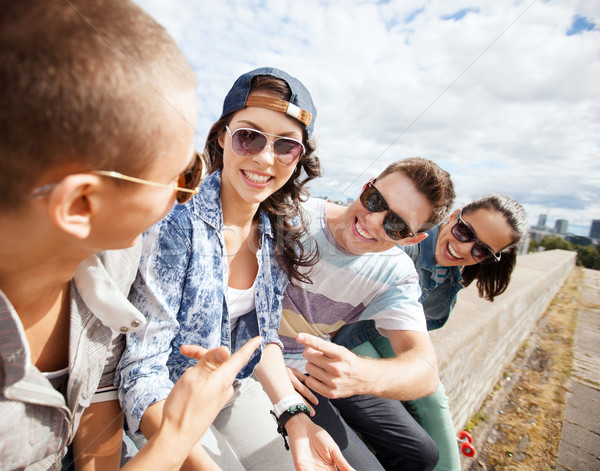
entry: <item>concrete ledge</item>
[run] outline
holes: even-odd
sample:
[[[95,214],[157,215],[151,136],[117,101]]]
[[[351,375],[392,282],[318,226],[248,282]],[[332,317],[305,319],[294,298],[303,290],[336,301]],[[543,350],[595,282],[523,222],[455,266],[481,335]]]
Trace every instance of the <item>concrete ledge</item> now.
[[[430,332],[438,356],[440,375],[448,396],[451,410],[457,430],[461,430],[474,413],[478,411],[489,393],[500,378],[505,367],[510,364],[518,350],[531,333],[536,323],[548,306],[575,264],[577,253],[561,250],[553,250],[542,253],[520,255],[508,289],[492,303],[479,298],[475,283],[459,292],[457,303],[447,324],[441,329]]]

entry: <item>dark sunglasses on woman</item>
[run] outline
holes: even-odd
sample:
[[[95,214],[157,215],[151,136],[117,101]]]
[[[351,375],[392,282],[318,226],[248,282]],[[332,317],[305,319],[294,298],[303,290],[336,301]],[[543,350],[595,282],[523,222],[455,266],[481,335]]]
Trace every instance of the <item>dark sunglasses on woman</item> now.
[[[305,152],[305,148],[302,142],[293,138],[275,135],[249,128],[240,128],[233,131],[226,125],[226,130],[231,137],[232,143],[232,148],[235,154],[241,157],[253,157],[261,152],[269,142],[268,136],[276,137],[272,142],[273,152],[276,159],[282,166],[288,167],[295,164],[302,156]]]
[[[481,242],[477,239],[473,230],[469,225],[462,220],[462,211],[458,216],[457,221],[451,229],[451,233],[457,241],[465,243],[474,242],[471,250],[471,254],[474,260],[479,263],[482,264],[499,262],[501,257],[500,253],[496,254],[485,244]]]
[[[416,234],[412,231],[407,223],[397,214],[390,209],[386,201],[374,184],[376,180],[375,178],[369,181],[363,190],[359,198],[361,203],[366,210],[370,212],[387,212],[383,222],[383,227],[387,235],[392,239],[397,241],[409,237],[414,237]]]

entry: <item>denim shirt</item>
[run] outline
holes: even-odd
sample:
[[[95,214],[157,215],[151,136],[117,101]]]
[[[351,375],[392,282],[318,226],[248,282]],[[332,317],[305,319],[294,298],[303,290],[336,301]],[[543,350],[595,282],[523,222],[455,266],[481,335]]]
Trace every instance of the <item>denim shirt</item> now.
[[[442,327],[448,319],[451,311],[455,305],[458,291],[463,288],[461,270],[458,266],[449,267],[449,272],[442,284],[438,285],[436,281],[436,264],[435,251],[440,224],[427,232],[428,237],[418,244],[401,248],[412,258],[419,277],[419,281],[422,292],[419,301],[422,303],[427,321],[427,330],[434,330]]]
[[[264,340],[260,350],[255,352],[246,366],[238,374],[238,379],[249,376],[260,359],[265,344],[274,343],[282,346],[277,333],[281,316],[281,301],[288,279],[276,262],[274,235],[268,215],[263,211],[259,211],[259,248],[257,256],[259,266],[255,287],[255,309],[239,319],[232,333],[226,299],[228,284],[228,274],[221,202],[221,172],[217,171],[206,177],[200,188],[200,193],[185,205],[176,205],[170,213],[144,234],[141,261],[137,277],[129,296],[130,300],[147,318],[147,325],[139,331],[127,336],[127,345],[118,368],[116,383],[119,388],[119,398],[130,428],[134,432],[138,430],[141,418],[148,406],[166,398],[179,378],[195,361],[180,354],[179,347],[185,344],[195,344],[211,349],[223,344],[234,352],[254,336],[261,335]]]

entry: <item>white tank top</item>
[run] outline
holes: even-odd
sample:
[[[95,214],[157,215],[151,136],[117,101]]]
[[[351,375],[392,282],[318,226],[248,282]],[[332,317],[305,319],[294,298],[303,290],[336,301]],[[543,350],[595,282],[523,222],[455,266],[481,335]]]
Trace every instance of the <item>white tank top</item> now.
[[[250,288],[243,290],[228,287],[226,298],[230,317],[230,328],[233,332],[239,318],[253,310],[255,306],[255,293],[256,277],[253,284]]]

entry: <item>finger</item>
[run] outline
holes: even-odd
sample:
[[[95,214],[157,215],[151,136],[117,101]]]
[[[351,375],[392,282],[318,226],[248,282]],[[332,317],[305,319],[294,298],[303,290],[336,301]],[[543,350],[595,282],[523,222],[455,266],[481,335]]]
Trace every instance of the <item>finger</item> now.
[[[318,405],[319,404],[319,400],[318,399],[314,394],[312,390],[308,387],[307,387],[305,383],[300,382],[300,387],[296,390],[310,403],[309,406],[310,408],[310,404]],[[304,374],[303,377],[305,377]]]
[[[290,373],[287,373],[290,377],[291,382],[295,390],[303,397],[304,401],[309,409],[311,418],[315,416],[315,411],[311,405],[311,401],[314,405],[318,403],[313,401],[314,398],[316,401],[316,398],[310,389],[309,389]]]
[[[306,372],[310,375],[315,375],[321,379],[321,377],[325,377],[332,373],[332,369],[339,360],[339,358],[335,359],[329,357],[318,351],[311,348],[306,348],[302,355],[307,361],[305,366]]]
[[[297,392],[303,396],[310,404],[318,405],[318,399],[308,387],[306,387],[304,383],[306,376],[299,371],[293,368],[288,368],[288,375],[293,385]],[[308,406],[312,409],[309,403]]]
[[[305,383],[306,377],[307,376],[297,369],[296,368],[288,367],[288,373],[291,379],[295,378],[296,379],[301,383]]]
[[[310,376],[305,386],[309,388],[313,391],[325,397],[329,397],[329,392],[330,388],[324,383]]]
[[[195,359],[199,360],[201,358],[207,353],[208,349],[205,348],[198,345],[182,345],[180,348],[180,353],[185,356]]]
[[[336,449],[332,450],[331,454],[335,467],[340,471],[356,471],[347,461],[342,454],[339,448],[336,447]]]
[[[255,337],[249,341],[236,352],[232,356],[226,347],[222,346],[207,351],[206,349],[200,346],[192,345],[184,345],[179,349],[183,354],[189,357],[198,359],[198,363],[193,368],[202,375],[210,374],[222,366],[224,368],[223,375],[235,376],[240,369],[247,363],[252,354],[260,344],[263,339],[260,337]]]
[[[307,347],[309,347],[322,353],[326,356],[331,358],[339,356],[340,349],[343,349],[344,347],[339,346],[315,336],[305,333],[299,333],[296,338],[297,342]]]
[[[331,359],[321,352],[310,347],[306,347],[302,355],[307,361],[323,366],[332,361]]]
[[[195,366],[195,368],[205,370],[209,372],[215,371],[217,369],[226,362],[230,357],[230,353],[228,349],[222,345],[216,348],[206,351],[202,354],[201,350],[194,349],[191,351],[185,350],[189,353],[196,354],[200,353],[202,356],[200,357],[189,355],[192,358],[198,358],[198,362]],[[198,347],[196,346],[187,346],[190,347]],[[202,349],[202,346],[197,348]]]
[[[304,384],[311,390],[320,395],[330,399],[334,399],[342,397],[346,397],[350,394],[343,396],[335,378],[311,364],[307,364],[306,368],[308,375]]]
[[[235,370],[236,373],[247,363],[254,352],[261,344],[262,340],[262,337],[258,336],[250,340],[244,345],[234,353],[224,366],[228,368],[230,371]]]
[[[311,379],[315,380],[315,379],[321,382],[326,382],[331,380],[331,375],[324,369],[318,365],[313,363],[309,361],[306,363],[305,368],[308,375],[305,380],[304,383],[308,385]]]

